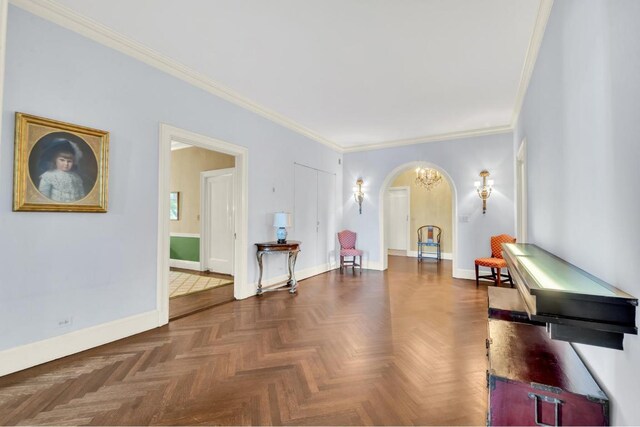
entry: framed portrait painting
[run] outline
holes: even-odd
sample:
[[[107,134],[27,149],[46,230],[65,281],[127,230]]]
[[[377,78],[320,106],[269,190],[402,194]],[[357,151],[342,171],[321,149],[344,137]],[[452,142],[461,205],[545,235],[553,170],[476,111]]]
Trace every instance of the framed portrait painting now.
[[[108,132],[21,113],[16,113],[14,176],[14,211],[106,212],[107,208],[109,136]]]

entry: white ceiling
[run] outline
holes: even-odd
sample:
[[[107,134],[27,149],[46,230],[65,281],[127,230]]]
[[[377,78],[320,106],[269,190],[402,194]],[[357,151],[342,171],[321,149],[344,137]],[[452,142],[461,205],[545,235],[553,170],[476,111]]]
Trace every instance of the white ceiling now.
[[[523,71],[541,0],[154,0],[55,0],[57,4],[67,7],[183,65],[265,109],[277,113],[309,132],[345,148],[508,127],[511,123],[522,82]]]

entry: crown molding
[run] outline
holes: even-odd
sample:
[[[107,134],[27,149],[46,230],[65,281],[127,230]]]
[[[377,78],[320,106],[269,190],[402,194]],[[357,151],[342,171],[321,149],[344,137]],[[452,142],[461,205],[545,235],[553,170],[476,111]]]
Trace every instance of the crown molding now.
[[[357,152],[463,138],[498,134],[510,132],[514,129],[520,113],[542,41],[554,0],[541,0],[536,20],[521,73],[519,89],[515,100],[511,123],[508,125],[416,137],[408,139],[385,141],[349,147],[342,146],[297,123],[285,116],[260,105],[202,74],[147,47],[97,22],[51,0],[8,0],[12,4],[38,16],[143,62],[179,79],[269,120],[299,134],[324,145],[339,153]],[[0,0],[0,6],[4,3],[6,8],[6,0]],[[0,42],[4,39],[0,36]]]
[[[200,73],[149,48],[101,24],[51,0],[9,0],[12,4],[40,17],[50,21],[143,62],[240,107],[255,113],[275,123],[315,141],[325,145],[338,152],[342,152],[342,147],[323,137],[313,131],[274,111],[268,109],[258,104]]]
[[[446,133],[407,139],[382,142],[343,148],[343,152],[347,153],[380,149],[412,145],[431,142],[435,142],[472,137],[501,134],[511,132],[514,128],[510,125],[501,126]]]
[[[518,92],[516,97],[510,127],[515,128],[518,120],[535,66],[546,28],[550,15],[554,0],[541,0],[540,3],[533,32],[529,43],[525,60],[521,73],[520,82]]]

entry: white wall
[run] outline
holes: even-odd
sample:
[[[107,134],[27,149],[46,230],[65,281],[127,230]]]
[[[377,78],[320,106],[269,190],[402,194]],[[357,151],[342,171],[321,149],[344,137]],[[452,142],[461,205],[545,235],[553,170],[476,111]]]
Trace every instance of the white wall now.
[[[341,183],[340,154],[263,118],[163,73],[158,70],[12,6],[9,11],[2,138],[0,144],[0,265],[0,350],[10,348],[150,311],[156,309],[156,269],[159,123],[164,123],[246,147],[249,151],[249,264],[248,279],[251,284],[258,278],[254,242],[273,240],[272,213],[278,211],[292,211],[294,161],[332,172]],[[14,115],[16,111],[28,113],[110,131],[109,211],[103,214],[12,212],[13,150]],[[285,274],[285,260],[267,261],[266,278]],[[73,316],[73,325],[58,329],[57,320]]]
[[[345,154],[344,164],[343,211],[343,227],[358,232],[358,247],[366,251],[365,262],[371,268],[381,268],[382,262],[379,251],[380,241],[379,225],[382,220],[379,216],[379,193],[385,179],[399,166],[418,161],[428,162],[442,169],[452,178],[457,206],[457,243],[456,277],[473,277],[474,258],[488,256],[490,252],[489,243],[490,236],[503,233],[514,234],[514,173],[512,133],[466,138],[453,141],[430,142],[424,144]],[[480,179],[479,172],[487,168],[495,182],[494,191],[489,200],[486,214],[482,215],[482,204],[475,190],[474,182]],[[352,189],[358,177],[363,177],[365,198],[360,216],[353,198]],[[462,216],[468,217],[469,222],[459,222]]]
[[[529,216],[529,240],[602,279],[637,297],[640,293],[637,264],[640,254],[640,202],[635,188],[640,181],[640,24],[640,3],[636,0],[564,0],[555,2],[525,101],[514,143],[526,136],[528,148]],[[612,401],[612,424],[640,425],[640,337],[626,334],[624,341],[624,352],[583,345],[575,345]]]

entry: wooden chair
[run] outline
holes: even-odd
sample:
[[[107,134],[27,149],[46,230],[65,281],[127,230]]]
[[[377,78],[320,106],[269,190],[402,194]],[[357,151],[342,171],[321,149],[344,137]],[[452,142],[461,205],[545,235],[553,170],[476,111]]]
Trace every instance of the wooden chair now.
[[[441,260],[441,248],[440,244],[441,232],[441,228],[434,225],[426,225],[420,227],[417,232],[418,234],[418,262],[422,262],[422,259],[425,258],[425,254],[431,254],[431,252],[425,252],[424,249],[428,247],[435,247],[436,251],[434,255],[436,260]]]
[[[495,285],[499,287],[502,282],[509,283],[513,288],[513,281],[507,269],[507,274],[502,274],[500,270],[507,268],[507,262],[502,258],[501,247],[502,243],[515,243],[517,238],[504,234],[495,236],[491,236],[491,257],[487,258],[479,258],[475,260],[476,287],[479,287],[479,279],[488,279],[494,281]],[[491,269],[491,275],[479,276],[479,266],[488,267]]]
[[[336,234],[340,245],[340,273],[342,274],[345,267],[351,266],[355,274],[355,267],[360,267],[360,275],[362,272],[362,257],[363,251],[355,248],[357,233],[349,230],[344,230]],[[345,257],[351,257],[351,260],[345,260]],[[356,261],[359,256],[359,262]]]

